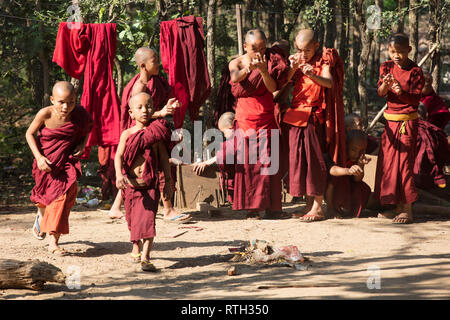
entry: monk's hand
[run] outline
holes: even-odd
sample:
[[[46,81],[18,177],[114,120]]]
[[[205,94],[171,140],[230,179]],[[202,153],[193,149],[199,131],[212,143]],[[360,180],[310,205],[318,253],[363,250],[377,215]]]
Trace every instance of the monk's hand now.
[[[116,187],[119,189],[126,189],[127,185],[130,184],[129,180],[122,174],[118,174],[120,175],[116,175]]]
[[[394,93],[398,95],[401,95],[402,93],[403,92],[401,87],[398,81],[394,79],[392,82],[391,88]]]
[[[389,73],[385,75],[382,80],[384,84],[385,83],[388,87],[391,87],[393,83],[394,77],[393,79],[393,75],[390,73]]]
[[[170,98],[167,103],[161,111],[162,118],[169,115],[173,115],[175,113],[176,109],[180,107],[180,104],[176,98]]]
[[[267,61],[265,55],[261,55],[260,53],[257,53],[255,59],[253,59],[253,64],[258,68],[261,73],[267,72]]]
[[[46,157],[43,156],[37,159],[36,158],[38,169],[45,172],[49,172],[51,171],[51,167],[49,165],[53,164],[52,163],[51,161],[46,158]]]
[[[298,54],[296,53],[297,54],[290,55],[288,59],[289,59],[291,68],[295,70],[299,68],[301,64],[301,62]]]
[[[208,165],[204,162],[201,162],[193,164],[193,172],[197,175],[202,175],[207,166]]]
[[[314,69],[310,64],[304,63],[300,65],[300,70],[301,68],[302,73],[309,77],[310,77],[316,73],[314,73]]]
[[[73,156],[78,157],[82,156],[84,154],[85,146],[84,144],[79,144],[81,145],[76,146],[73,153]]]
[[[348,169],[349,176],[350,175],[352,175],[357,177],[363,174],[363,172],[362,168],[358,165],[354,165]]]
[[[369,158],[365,157],[364,153],[358,160],[358,165],[361,167],[363,167],[371,161],[371,158]]]

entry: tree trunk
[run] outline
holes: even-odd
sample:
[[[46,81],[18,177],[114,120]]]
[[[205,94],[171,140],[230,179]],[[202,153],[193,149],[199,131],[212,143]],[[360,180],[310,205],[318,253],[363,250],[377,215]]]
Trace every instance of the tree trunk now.
[[[250,30],[253,29],[254,24],[253,23],[253,12],[255,4],[255,0],[246,0],[242,6],[242,9],[244,13],[243,19],[243,23],[244,33],[245,33]]]
[[[350,11],[349,0],[343,0],[339,2],[340,6],[341,18],[341,23],[339,47],[339,53],[344,62],[345,65],[350,65],[348,60],[349,56],[349,47],[350,25]],[[343,93],[344,99],[344,107],[346,113],[352,113],[352,106],[351,97],[354,95],[350,93],[350,88],[349,86],[350,82],[346,80],[344,83]],[[351,77],[350,68],[345,68],[345,79],[350,79]]]
[[[446,16],[446,12],[442,12],[442,0],[430,0],[429,4],[430,20],[428,38],[430,40],[429,47],[430,48],[435,44],[440,44],[441,29],[443,25],[445,26],[448,22]],[[436,93],[439,93],[440,75],[441,64],[440,53],[440,48],[438,47],[433,54],[431,58],[430,72],[433,79],[432,86]]]
[[[243,53],[243,44],[244,38],[243,38],[242,19],[242,9],[240,4],[236,4],[236,11],[237,27],[238,47],[238,51],[239,55],[242,55]]]
[[[398,8],[397,8],[399,16],[399,21],[397,26],[394,26],[393,31],[394,29],[394,33],[403,33],[404,31],[404,27],[405,15],[402,14],[402,10],[405,6],[405,0],[398,0]]]
[[[336,39],[337,39],[336,35],[337,31],[336,20],[336,0],[329,0],[328,2],[331,9],[332,9],[331,20],[327,23],[326,27],[326,31],[325,46],[328,48],[335,48],[336,44]]]
[[[206,128],[211,128],[213,124],[213,120],[215,100],[216,83],[215,82],[215,21],[217,0],[208,0],[207,17],[207,33],[206,37],[207,43],[207,65],[211,86],[211,93],[206,101],[206,105],[205,109],[203,113],[203,118],[205,122]]]
[[[37,260],[26,261],[22,261],[7,259],[0,259],[0,289],[22,289],[43,290],[45,282],[50,282],[65,283],[65,276],[60,269],[48,263]]]
[[[413,9],[418,5],[419,1],[420,0],[410,0],[409,9],[409,34],[410,44],[412,49],[409,55],[409,58],[414,61],[417,61],[418,55],[418,47],[419,43],[418,32],[419,20],[418,13],[419,9]]]
[[[358,80],[358,91],[360,98],[360,103],[361,117],[366,127],[368,123],[368,100],[366,84],[366,72],[370,51],[370,46],[372,39],[373,35],[367,28],[366,24],[366,20],[364,10],[364,0],[355,0],[355,27],[359,29],[359,32],[361,36],[361,49],[359,62],[357,70]]]
[[[275,5],[277,9],[276,12],[278,12],[275,16],[276,21],[275,22],[275,36],[277,40],[282,39],[283,35],[284,17],[283,11],[284,13],[284,1],[282,0],[275,0]],[[285,39],[288,40],[290,39]]]
[[[116,56],[114,59],[114,63],[116,68],[117,74],[117,81],[116,88],[119,99],[120,102],[121,100],[123,84],[123,74],[120,62]]]
[[[41,48],[38,54],[39,58],[42,68],[42,79],[43,97],[41,103],[41,107],[49,106],[50,102],[50,94],[51,96],[50,87],[50,70],[46,52],[45,51],[44,31],[42,21],[39,24],[39,30],[41,41]],[[42,10],[41,0],[36,0],[36,7],[38,11]]]
[[[356,110],[360,104],[360,100],[358,86],[358,67],[360,62],[361,46],[361,37],[359,27],[357,24],[356,17],[357,13],[354,13],[353,22],[351,26],[352,30],[353,37],[351,42],[352,44],[351,48],[352,58],[351,68],[352,70],[352,82],[353,86],[352,105],[354,110]],[[355,5],[356,7],[356,0]]]

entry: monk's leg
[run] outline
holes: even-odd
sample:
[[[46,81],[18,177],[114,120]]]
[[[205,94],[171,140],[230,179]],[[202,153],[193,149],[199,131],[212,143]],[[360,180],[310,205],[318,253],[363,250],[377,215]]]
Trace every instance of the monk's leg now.
[[[61,235],[62,234],[58,233],[51,232],[49,235],[49,247],[48,249],[49,253],[50,253],[62,256],[67,254],[67,252],[59,246],[59,240]]]
[[[319,195],[321,196],[314,196],[313,206],[309,212],[301,218],[299,219],[302,221],[308,222],[319,221],[324,220],[325,216],[324,213],[322,206],[323,199],[324,199],[323,195]]]
[[[42,232],[41,227],[41,223],[45,213],[45,206],[38,204],[37,207],[37,220],[34,225],[33,228],[33,232],[37,239],[42,240],[45,238],[46,234],[45,232]]]
[[[326,190],[325,199],[327,206],[326,217],[329,218],[342,218],[340,214],[336,211],[333,205],[333,201],[334,185],[331,183],[329,183]]]
[[[171,200],[164,200],[165,199],[162,200],[164,209],[163,208],[164,219],[166,220],[170,220],[176,222],[182,222],[186,220],[187,221],[191,219],[191,215],[189,214],[183,214],[179,212],[174,208]]]
[[[399,214],[393,218],[392,222],[396,224],[408,224],[413,222],[412,209],[412,203],[408,203],[406,204],[400,204],[401,210]]]
[[[112,206],[108,214],[111,219],[119,219],[123,217],[124,216],[121,210],[120,210],[123,200],[122,192],[120,190],[118,191]]]
[[[150,253],[152,246],[153,242],[153,238],[146,238],[148,239],[143,239],[143,244],[141,260],[141,267],[143,271],[154,272],[157,270],[154,266],[150,261]]]

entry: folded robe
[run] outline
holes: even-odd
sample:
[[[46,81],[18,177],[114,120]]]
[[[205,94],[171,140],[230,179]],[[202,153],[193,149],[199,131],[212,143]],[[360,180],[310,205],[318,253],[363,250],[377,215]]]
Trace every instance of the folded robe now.
[[[79,160],[72,155],[76,146],[79,145],[90,131],[92,126],[92,121],[90,116],[86,110],[80,106],[76,106],[72,112],[70,121],[59,128],[51,129],[44,127],[36,138],[36,142],[41,154],[52,162],[49,166],[52,170],[49,172],[39,170],[36,160],[33,161],[33,169],[32,173],[35,180],[36,184],[32,190],[31,201],[35,203],[39,203],[45,206],[49,205],[63,194],[75,183],[77,178],[81,175],[81,168]]]
[[[91,115],[93,119],[93,128],[86,147],[97,145],[104,146],[117,145],[120,137],[119,110],[119,103],[113,77],[113,67],[116,48],[116,25],[111,23],[101,24],[82,24],[80,29],[69,29],[66,22],[60,22],[53,57],[53,61],[63,68],[73,78],[80,79],[84,72],[83,92],[81,99],[81,104]]]
[[[262,150],[267,150],[267,154],[271,155],[270,129],[278,129],[275,118],[273,96],[265,86],[261,75],[256,68],[245,79],[238,83],[231,83],[233,96],[237,99],[235,119],[235,129],[245,131],[252,129],[256,131],[257,143],[250,143],[251,137],[247,136],[239,140],[242,145],[238,145],[238,150],[245,151],[245,160],[243,164],[236,164],[235,185],[233,204],[233,210],[240,210],[244,209],[259,210],[269,209],[275,211],[281,211],[281,178],[279,170],[276,175],[266,175],[260,174],[266,169],[271,167],[272,163],[263,164],[258,158],[256,164],[250,164],[249,155],[255,156],[257,152],[252,146]],[[276,82],[279,89],[287,80],[287,67],[284,59],[269,48],[265,52],[269,73]],[[260,138],[268,137],[263,145]],[[267,129],[266,134],[262,133],[261,129]]]
[[[138,156],[143,156],[145,161],[144,169],[142,175],[145,185],[146,186],[137,188],[130,185],[123,192],[127,223],[131,234],[131,241],[133,242],[142,239],[150,238],[155,236],[155,217],[158,207],[160,196],[158,173],[160,169],[159,160],[152,148],[153,143],[161,141],[167,146],[169,144],[171,135],[168,122],[162,119],[158,119],[151,122],[146,128],[131,135],[127,139],[123,157],[123,169],[126,176],[130,172],[133,165]]]

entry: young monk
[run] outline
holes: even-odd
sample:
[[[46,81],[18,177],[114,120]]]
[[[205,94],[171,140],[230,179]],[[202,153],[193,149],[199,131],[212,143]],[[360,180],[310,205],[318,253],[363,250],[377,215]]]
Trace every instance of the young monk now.
[[[388,52],[391,60],[384,62],[380,67],[380,78],[378,84],[378,94],[387,99],[387,107],[384,116],[387,121],[381,139],[381,145],[378,158],[375,188],[375,194],[380,200],[381,205],[396,204],[395,216],[392,223],[401,224],[413,223],[412,210],[412,203],[418,199],[413,179],[413,171],[416,149],[418,126],[418,116],[417,111],[424,83],[424,78],[421,68],[414,62],[408,59],[408,54],[411,50],[408,37],[404,34],[398,33],[388,37]]]
[[[69,217],[70,211],[75,202],[77,193],[77,178],[81,176],[81,166],[78,158],[83,154],[89,133],[92,127],[92,120],[88,112],[82,107],[76,105],[76,96],[74,87],[68,81],[55,82],[50,99],[53,105],[44,108],[39,111],[30,125],[26,133],[26,139],[35,159],[33,163],[33,174],[36,184],[32,190],[31,201],[36,204],[41,215],[44,214],[40,223],[40,235],[42,239],[45,232],[50,235],[49,252],[58,255],[66,255],[66,251],[58,246],[61,234],[69,234]]]
[[[259,219],[258,211],[265,211],[269,215],[281,213],[281,177],[279,173],[273,174],[263,174],[265,169],[271,168],[275,161],[271,161],[263,163],[258,159],[256,164],[250,163],[249,154],[255,155],[257,151],[253,148],[249,150],[250,146],[256,145],[250,142],[251,137],[248,133],[253,130],[256,132],[257,140],[256,144],[259,149],[264,149],[261,138],[267,136],[267,153],[272,156],[270,148],[270,137],[271,129],[277,129],[274,111],[273,92],[280,88],[284,84],[287,74],[287,66],[283,57],[266,47],[267,40],[263,31],[257,29],[246,32],[244,48],[246,53],[229,62],[231,90],[233,95],[236,99],[235,121],[237,130],[242,130],[245,134],[243,146],[241,150],[245,150],[246,156],[244,164],[236,164],[235,185],[233,204],[233,210],[248,210],[248,218]],[[267,130],[265,135],[261,129]]]
[[[178,101],[172,97],[172,90],[168,83],[159,73],[159,69],[160,63],[158,55],[151,49],[147,47],[140,47],[135,54],[135,61],[140,71],[127,85],[124,89],[122,97],[121,112],[121,129],[122,131],[132,126],[134,123],[129,114],[129,101],[131,97],[138,93],[145,92],[152,96],[154,107],[154,112],[152,118],[163,118],[169,115],[173,115],[179,106]],[[190,221],[192,217],[188,214],[181,214],[174,209],[171,199],[163,199],[164,213],[164,220],[169,222],[184,223]],[[120,208],[122,201],[122,196],[119,191],[108,215],[112,218],[120,218],[123,216]],[[164,188],[164,174],[161,172],[161,180],[160,187]],[[175,173],[172,169],[172,175],[175,176]]]
[[[300,219],[307,222],[324,220],[324,214],[322,204],[326,187],[327,175],[327,169],[323,157],[325,150],[325,134],[324,123],[325,119],[324,88],[330,88],[334,85],[329,64],[324,63],[316,36],[312,30],[305,29],[299,31],[295,38],[296,54],[290,57],[291,65],[289,72],[288,81],[292,78],[295,82],[291,106],[284,114],[283,121],[287,127],[289,144],[289,160],[288,191],[292,196],[299,197],[306,194],[307,206],[304,213]]]
[[[163,198],[170,198],[172,193],[169,160],[166,147],[170,142],[171,133],[167,121],[159,119],[152,121],[153,107],[151,95],[141,92],[132,97],[129,102],[130,107],[129,114],[136,124],[122,132],[115,159],[116,179],[116,185],[123,193],[127,224],[131,234],[131,240],[133,247],[131,255],[135,262],[140,261],[142,270],[153,272],[157,270],[150,260],[150,253],[155,233],[155,219],[160,197],[158,170],[163,169],[165,176],[165,183],[163,191]]]
[[[347,132],[351,130],[360,130],[365,131],[365,127],[361,117],[359,115],[352,113],[353,114],[346,115],[344,119],[346,131]],[[379,144],[378,139],[373,136],[369,135],[367,135],[367,144],[366,153],[369,154],[378,154],[378,152]]]
[[[232,138],[234,133],[233,131],[235,114],[232,112],[226,112],[218,119],[218,129],[223,133],[226,140],[222,144],[215,157],[193,165],[194,174],[201,175],[207,167],[217,163],[219,164],[219,168],[221,175],[221,184],[227,189],[228,199],[232,204],[233,200],[234,189],[235,161],[235,142]],[[227,157],[232,158],[226,154],[232,152],[233,163],[227,163]]]
[[[443,130],[444,130],[447,124],[450,120],[450,112],[448,108],[443,100],[434,90],[432,86],[432,81],[433,79],[430,73],[424,71],[424,77],[425,81],[424,86],[422,90],[422,94],[421,101],[426,106],[428,117],[428,121]]]
[[[346,135],[347,159],[347,165],[343,167],[336,165],[326,154],[325,159],[331,178],[328,184],[326,193],[327,207],[327,215],[330,217],[342,217],[343,213],[343,209],[347,210],[350,216],[354,216],[359,217],[362,210],[368,202],[371,192],[370,188],[366,183],[361,180],[364,178],[364,167],[370,160],[365,155],[367,144],[367,134],[361,130],[349,130]],[[350,179],[350,207],[346,207],[340,199],[334,199],[334,189],[339,186],[333,181],[333,177],[341,177],[347,175]]]

